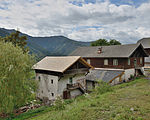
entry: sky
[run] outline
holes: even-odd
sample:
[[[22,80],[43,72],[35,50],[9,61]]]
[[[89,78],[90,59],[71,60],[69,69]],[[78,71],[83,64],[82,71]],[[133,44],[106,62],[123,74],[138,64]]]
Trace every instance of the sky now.
[[[74,40],[83,41],[93,41],[102,38],[110,40],[110,39],[114,39],[118,40],[122,43],[126,44],[127,43],[136,43],[136,41],[144,37],[150,37],[150,0],[0,0],[0,28],[13,29],[18,29],[22,32],[32,36],[55,36],[62,35]]]

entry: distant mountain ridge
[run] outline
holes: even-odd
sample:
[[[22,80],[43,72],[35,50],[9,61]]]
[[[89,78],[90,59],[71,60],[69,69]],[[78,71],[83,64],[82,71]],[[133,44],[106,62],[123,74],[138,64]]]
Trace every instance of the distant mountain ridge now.
[[[84,46],[90,46],[90,42],[86,42],[76,41],[63,36],[59,36],[43,37],[33,37],[23,33],[19,34],[22,35],[28,36],[27,37],[27,46],[29,47],[30,51],[30,52],[35,54],[40,58],[42,58],[48,55],[51,56],[64,56],[69,54],[74,50],[79,47]],[[10,34],[11,33],[16,31],[14,30],[10,30],[2,28],[0,28],[0,36],[5,37],[5,36]]]

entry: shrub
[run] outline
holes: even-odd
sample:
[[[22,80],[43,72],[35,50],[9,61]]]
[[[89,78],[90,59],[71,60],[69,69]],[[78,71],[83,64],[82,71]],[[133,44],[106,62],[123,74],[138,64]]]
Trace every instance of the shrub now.
[[[60,98],[62,97],[58,97],[55,101],[55,110],[64,110],[65,108],[65,106],[64,101]]]
[[[63,101],[65,102],[63,103],[67,104],[71,104],[74,100],[72,99],[68,99]]]
[[[130,78],[131,79],[135,78],[134,77],[131,73]]]
[[[94,92],[94,93],[99,94],[104,94],[104,93],[113,91],[113,90],[110,84],[109,84],[105,82],[100,80],[99,82],[98,80],[98,85],[95,87]]]

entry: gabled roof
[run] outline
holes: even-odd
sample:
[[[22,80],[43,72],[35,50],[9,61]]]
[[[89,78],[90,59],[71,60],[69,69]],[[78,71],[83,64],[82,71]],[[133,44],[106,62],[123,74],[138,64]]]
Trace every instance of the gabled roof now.
[[[144,48],[150,48],[150,38],[144,38],[136,42],[142,44]]]
[[[142,51],[146,54],[143,55],[146,57],[148,56],[145,52],[142,45],[140,44],[129,44],[125,45],[120,45],[104,46],[89,47],[80,47],[71,53],[70,55],[77,56],[85,57],[88,58],[92,57],[99,58],[127,58],[131,56],[138,47],[141,47]],[[100,48],[102,47],[102,53],[99,54],[98,51],[99,47]]]
[[[43,59],[33,66],[33,69],[39,70],[43,70],[50,71],[59,72],[63,73],[64,72],[77,61],[80,60],[81,60],[83,64],[90,68],[94,68],[90,65],[84,60],[79,56],[65,56],[61,57],[57,56],[59,57],[47,57],[43,58]]]

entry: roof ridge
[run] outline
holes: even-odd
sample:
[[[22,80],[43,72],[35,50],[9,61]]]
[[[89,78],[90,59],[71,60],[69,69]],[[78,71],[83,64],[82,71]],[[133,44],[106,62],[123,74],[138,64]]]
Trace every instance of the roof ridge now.
[[[124,58],[129,57],[136,48],[140,45],[142,44],[125,44],[123,45],[119,45],[103,46],[94,46],[82,47],[78,48],[69,55],[80,55],[82,57],[102,57],[100,58],[105,57],[105,58],[112,57],[110,58],[120,57]],[[102,53],[100,54],[96,53],[98,52],[98,48],[101,47],[102,47]]]

